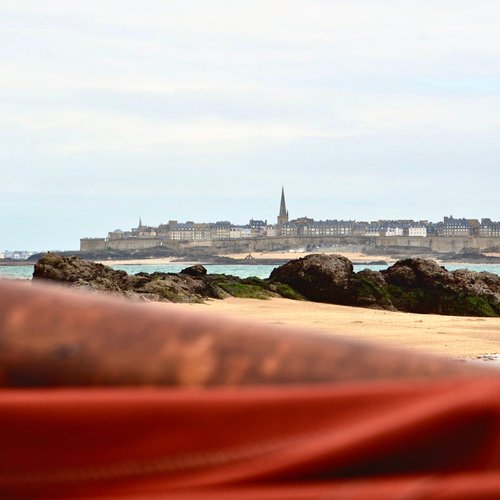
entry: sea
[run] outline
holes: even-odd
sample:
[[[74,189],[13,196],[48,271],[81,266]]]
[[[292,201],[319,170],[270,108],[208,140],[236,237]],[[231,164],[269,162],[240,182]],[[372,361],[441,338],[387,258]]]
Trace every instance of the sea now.
[[[243,278],[249,277],[268,278],[273,269],[279,266],[277,265],[245,264],[246,265],[214,265],[208,264],[204,266],[210,274],[223,274],[237,276]],[[128,264],[110,265],[113,269],[126,271],[129,274],[135,274],[141,272],[151,273],[158,272],[177,273],[189,265],[185,263],[172,263],[163,265],[143,263],[139,265],[135,264]],[[25,264],[27,265],[5,266],[0,266],[0,278],[9,279],[19,279],[24,280],[31,279],[33,271],[34,264]],[[484,271],[500,275],[500,264],[478,264],[470,263],[450,264],[452,263],[443,265],[447,270],[466,269],[473,271],[480,272]],[[376,265],[354,264],[354,271],[358,272],[364,269],[370,269],[376,271],[385,269],[390,266],[378,264]]]

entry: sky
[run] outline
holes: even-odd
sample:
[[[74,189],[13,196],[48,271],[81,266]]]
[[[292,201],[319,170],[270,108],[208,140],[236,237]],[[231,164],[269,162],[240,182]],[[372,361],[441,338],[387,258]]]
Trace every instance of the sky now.
[[[140,216],[144,224],[156,226],[169,220],[207,222],[223,220],[246,224],[252,217],[275,223],[283,184],[291,218],[376,220],[381,219],[442,220],[443,216],[500,219],[500,2],[496,0],[254,0],[250,1],[88,0],[0,0],[0,250],[77,250],[80,237],[105,237],[109,231],[136,227]]]

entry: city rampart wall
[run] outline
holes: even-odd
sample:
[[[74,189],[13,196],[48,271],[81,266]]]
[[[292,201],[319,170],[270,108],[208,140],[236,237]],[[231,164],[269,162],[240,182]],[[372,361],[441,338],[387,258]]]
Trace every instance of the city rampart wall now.
[[[162,241],[155,238],[133,238],[110,240],[106,241],[103,237],[102,239],[80,239],[80,251],[90,251],[110,249],[121,250],[129,250],[153,248],[156,247],[161,246]]]
[[[81,239],[80,246],[81,251],[90,251],[110,249],[123,250],[147,249],[162,246],[178,251],[183,249],[206,248],[207,253],[244,253],[278,251],[292,249],[312,249],[320,247],[355,245],[359,246],[379,248],[381,253],[389,249],[394,250],[398,248],[410,250],[414,248],[416,253],[475,253],[489,251],[500,251],[500,238],[460,237],[379,237],[330,237],[326,236],[316,237],[280,237],[236,238],[201,241],[180,241],[162,240],[154,238],[120,239],[107,241],[103,238]]]
[[[426,250],[432,253],[473,253],[489,251],[496,249],[500,251],[500,238],[464,237],[429,237],[425,238],[419,237],[378,237],[374,239],[375,246],[384,248],[407,247],[418,249],[422,251]]]
[[[106,248],[105,243],[105,238],[82,238],[80,241],[80,250],[82,251],[93,252],[91,251],[101,250]]]

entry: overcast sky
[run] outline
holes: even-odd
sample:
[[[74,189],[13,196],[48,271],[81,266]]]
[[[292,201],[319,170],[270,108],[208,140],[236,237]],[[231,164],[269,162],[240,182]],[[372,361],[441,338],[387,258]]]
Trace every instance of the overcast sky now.
[[[370,220],[397,218],[440,220],[445,216],[500,219],[500,2],[496,0],[314,0],[292,1],[44,0],[0,0],[0,249],[78,249],[80,236],[105,236],[109,230],[136,227],[139,217],[150,226],[171,220],[248,222],[251,217],[276,222],[282,183],[285,187],[290,217]]]

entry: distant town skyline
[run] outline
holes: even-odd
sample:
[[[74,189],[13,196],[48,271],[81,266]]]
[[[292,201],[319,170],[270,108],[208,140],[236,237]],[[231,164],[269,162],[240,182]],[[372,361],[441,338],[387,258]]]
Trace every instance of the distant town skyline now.
[[[2,74],[0,81],[0,250],[77,249],[82,236],[105,235],[111,229],[132,227],[141,215],[143,223],[155,226],[169,220],[229,220],[243,225],[250,219],[274,220],[278,210],[276,192],[284,183],[290,219],[308,215],[313,219],[366,220],[392,219],[441,220],[445,216],[500,220],[499,188],[500,184],[500,3],[495,0],[378,1],[354,0],[196,1],[64,0],[6,0],[0,5]]]
[[[220,240],[235,240],[260,238],[331,237],[393,237],[402,236],[414,238],[439,237],[461,237],[500,238],[500,221],[494,221],[486,217],[480,220],[471,218],[456,218],[452,216],[444,216],[442,221],[403,219],[394,218],[382,220],[341,220],[330,218],[316,220],[305,215],[291,220],[287,207],[284,186],[281,187],[279,210],[276,219],[250,219],[247,224],[235,224],[233,220],[225,219],[216,221],[202,220],[169,220],[157,225],[144,224],[140,216],[137,227],[108,231],[106,236],[85,237],[80,239],[80,250],[85,251],[104,250],[108,248],[127,250],[160,246],[168,242],[182,242],[197,241],[202,247],[207,241]]]
[[[108,232],[105,238],[101,235],[86,236],[80,239],[80,250],[82,240],[136,238],[140,234],[142,238],[156,238],[158,229],[164,228],[165,234],[159,239],[183,239],[187,234],[182,232],[190,225],[201,227],[206,226],[202,232],[208,231],[208,239],[214,238],[233,238],[263,236],[286,236],[307,235],[346,236],[350,235],[365,236],[469,236],[496,237],[500,236],[500,221],[485,217],[479,218],[443,216],[441,220],[390,217],[385,219],[364,218],[360,219],[339,219],[332,217],[326,217],[319,219],[312,218],[305,214],[295,217],[290,217],[286,202],[284,185],[282,184],[278,216],[264,219],[251,219],[247,222],[235,222],[228,217],[215,220],[182,220],[172,219],[164,220],[158,224],[148,224],[143,222],[141,215],[138,219],[138,225],[123,230],[119,228]],[[26,258],[35,252],[52,249],[29,249],[17,247],[13,249],[0,249],[0,257]],[[248,234],[238,236],[234,230],[245,227],[249,228]],[[178,236],[167,235],[174,226],[177,227]],[[196,230],[186,239],[198,239],[195,235]],[[71,251],[79,248],[70,248]]]
[[[168,248],[172,251],[192,247],[211,249],[217,248],[221,251],[237,252],[242,250],[251,252],[259,247],[260,251],[286,248],[323,246],[328,242],[333,245],[344,244],[372,244],[376,241],[383,245],[392,239],[392,246],[406,246],[438,249],[442,252],[459,252],[463,250],[479,252],[483,249],[490,249],[497,246],[500,239],[500,221],[493,221],[489,218],[476,219],[445,216],[442,221],[416,220],[411,219],[401,220],[396,219],[372,221],[340,220],[335,219],[317,220],[306,216],[290,219],[287,207],[284,186],[281,188],[279,211],[275,221],[252,219],[246,224],[236,224],[228,219],[216,221],[202,220],[198,221],[190,220],[186,221],[168,220],[159,225],[145,225],[140,217],[137,226],[126,230],[118,229],[108,232],[106,236],[85,237],[80,239],[79,251],[92,253],[111,250],[125,252]],[[430,237],[429,245],[420,243]]]

